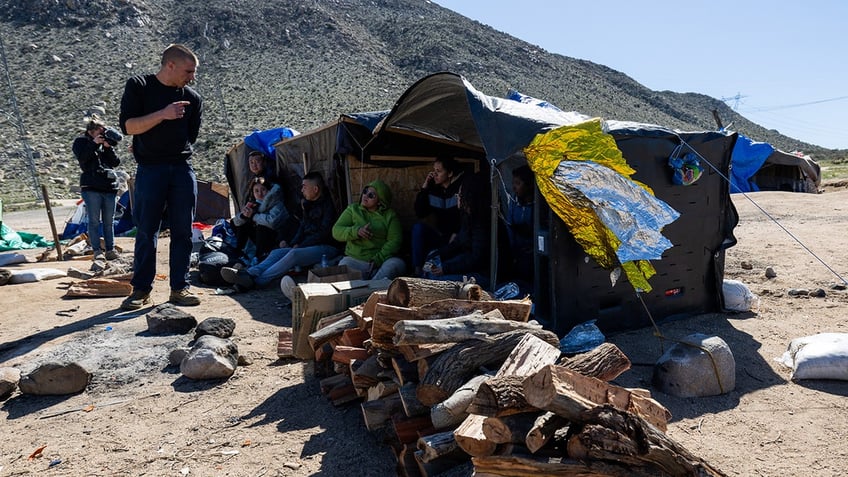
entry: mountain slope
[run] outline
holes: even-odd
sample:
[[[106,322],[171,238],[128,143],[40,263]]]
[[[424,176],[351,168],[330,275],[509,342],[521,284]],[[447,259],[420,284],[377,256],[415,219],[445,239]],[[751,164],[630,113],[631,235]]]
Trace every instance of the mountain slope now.
[[[713,108],[733,129],[786,150],[801,149],[822,158],[834,153],[780,135],[745,120],[720,101],[700,94],[651,91],[622,73],[594,63],[553,54],[426,1],[398,0],[265,1],[257,0],[206,0],[198,3],[175,0],[74,0],[68,2],[0,0],[2,35],[9,76],[0,88],[5,118],[0,126],[0,171],[5,202],[35,197],[31,168],[51,187],[51,196],[75,197],[68,187],[77,183],[77,169],[69,146],[82,126],[82,118],[95,106],[104,108],[107,121],[116,121],[123,84],[130,75],[156,71],[161,50],[170,42],[182,42],[194,48],[201,60],[196,86],[206,100],[206,110],[195,162],[201,179],[223,180],[221,159],[228,148],[250,131],[286,125],[303,132],[335,118],[339,113],[389,109],[398,96],[420,77],[442,70],[463,74],[479,91],[501,97],[511,88],[547,100],[561,108],[606,118],[653,123],[684,130],[714,129]],[[31,163],[18,133],[12,90],[36,160]],[[132,160],[125,154],[125,165],[132,169]]]

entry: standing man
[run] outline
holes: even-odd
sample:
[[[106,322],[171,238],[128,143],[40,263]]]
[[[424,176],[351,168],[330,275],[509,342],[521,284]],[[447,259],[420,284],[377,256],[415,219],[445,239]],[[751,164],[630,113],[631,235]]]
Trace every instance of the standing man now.
[[[121,102],[120,125],[124,133],[133,135],[132,150],[137,163],[133,208],[133,216],[137,229],[134,260],[133,293],[121,303],[121,309],[134,310],[151,303],[150,295],[156,271],[156,249],[159,230],[166,210],[171,239],[169,253],[170,279],[170,302],[182,306],[198,306],[201,300],[189,290],[188,276],[192,246],[191,236],[197,193],[196,176],[191,164],[192,144],[197,140],[202,114],[202,100],[198,93],[187,85],[195,78],[199,58],[188,48],[180,44],[172,44],[163,51],[160,68],[157,73],[132,77],[127,81]]]

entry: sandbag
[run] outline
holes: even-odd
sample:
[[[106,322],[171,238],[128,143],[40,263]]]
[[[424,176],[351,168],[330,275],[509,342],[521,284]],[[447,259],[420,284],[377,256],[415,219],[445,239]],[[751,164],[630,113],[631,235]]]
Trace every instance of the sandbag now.
[[[724,279],[722,289],[724,299],[725,309],[729,311],[743,312],[758,308],[759,304],[759,297],[750,291],[748,287],[740,281],[728,279]]]
[[[790,378],[794,380],[809,379],[821,379],[848,380],[848,333],[822,333],[793,339],[790,343],[786,352],[775,360],[792,370]]]
[[[18,270],[12,271],[12,275],[9,281],[10,284],[14,284],[27,283],[56,278],[66,277],[67,273],[61,270],[48,268],[34,268],[27,270]]]

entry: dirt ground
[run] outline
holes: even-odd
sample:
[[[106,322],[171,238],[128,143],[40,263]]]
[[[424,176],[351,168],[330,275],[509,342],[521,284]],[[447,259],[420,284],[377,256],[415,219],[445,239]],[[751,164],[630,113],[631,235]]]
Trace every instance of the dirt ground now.
[[[235,295],[215,295],[213,288],[196,287],[203,300],[199,307],[185,309],[200,321],[211,316],[230,317],[237,322],[234,338],[241,352],[254,360],[226,381],[200,382],[187,380],[167,365],[167,350],[187,343],[192,336],[155,337],[145,334],[145,312],[119,312],[120,299],[63,299],[69,278],[0,287],[0,366],[15,366],[25,373],[47,360],[76,359],[95,374],[87,391],[73,396],[38,397],[15,394],[0,406],[0,477],[29,474],[112,476],[226,475],[230,476],[393,475],[394,455],[364,429],[358,405],[336,408],[321,395],[310,363],[276,359],[277,330],[291,325],[291,307],[276,288]],[[674,414],[667,434],[690,451],[732,476],[844,476],[848,451],[848,381],[789,381],[789,371],[775,361],[793,338],[824,332],[848,332],[845,316],[848,292],[830,288],[848,274],[845,246],[848,235],[848,190],[839,188],[818,195],[769,192],[733,196],[741,218],[735,234],[740,242],[727,252],[726,277],[743,281],[761,300],[754,312],[693,317],[659,326],[661,335],[674,339],[698,332],[719,336],[732,348],[736,364],[736,388],[723,396],[681,399],[652,390],[653,396]],[[652,365],[671,343],[658,340],[651,328],[610,336],[635,365],[614,382],[622,386],[651,388]],[[13,229],[51,235],[45,216],[8,212],[3,220]],[[23,264],[19,268],[87,266],[86,260],[71,263]],[[789,289],[826,290],[826,297],[791,296]],[[159,273],[167,273],[167,239],[160,241]],[[167,300],[167,280],[155,284],[154,301]],[[39,446],[45,446],[42,458],[27,459]],[[118,244],[131,251],[133,239],[118,239]],[[773,267],[778,276],[766,279],[765,267]],[[33,258],[41,249],[23,252]]]

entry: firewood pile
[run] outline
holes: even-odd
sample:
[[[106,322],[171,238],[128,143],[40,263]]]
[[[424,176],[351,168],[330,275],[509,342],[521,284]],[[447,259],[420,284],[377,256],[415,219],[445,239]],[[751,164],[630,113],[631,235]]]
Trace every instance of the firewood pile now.
[[[336,406],[359,403],[365,427],[397,452],[399,476],[432,476],[471,460],[476,476],[531,476],[546,475],[591,476],[720,476],[724,473],[692,454],[665,434],[671,414],[644,389],[627,389],[608,383],[630,367],[630,360],[614,345],[606,343],[591,351],[571,357],[561,356],[557,335],[528,320],[532,304],[529,300],[493,301],[481,290],[469,290],[467,285],[399,277],[386,291],[374,292],[364,304],[322,319],[308,340],[315,353],[316,371],[327,376],[320,380],[320,391]]]

